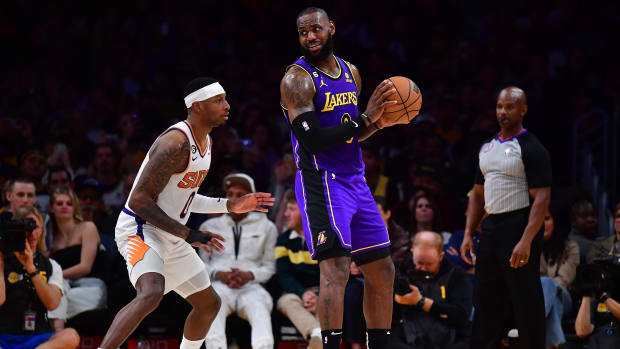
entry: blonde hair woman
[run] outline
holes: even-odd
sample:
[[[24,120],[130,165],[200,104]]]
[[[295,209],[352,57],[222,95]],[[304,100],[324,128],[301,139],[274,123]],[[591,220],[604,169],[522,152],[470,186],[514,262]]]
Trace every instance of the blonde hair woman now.
[[[50,256],[58,262],[62,267],[65,280],[65,294],[58,309],[50,312],[49,316],[53,321],[56,329],[63,328],[66,320],[82,312],[105,307],[106,291],[105,283],[100,279],[93,277],[93,269],[101,241],[96,227],[93,222],[83,220],[78,198],[70,187],[58,187],[51,196],[49,209],[51,222],[52,243]]]

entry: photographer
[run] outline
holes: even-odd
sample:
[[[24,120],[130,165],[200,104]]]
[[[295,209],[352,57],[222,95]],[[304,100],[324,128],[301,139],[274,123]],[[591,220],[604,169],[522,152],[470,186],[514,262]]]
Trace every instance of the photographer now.
[[[61,300],[62,278],[62,272],[59,265],[38,252],[44,247],[42,221],[40,213],[32,206],[18,208],[15,219],[27,218],[34,221],[37,225],[28,233],[28,219],[20,222],[1,222],[2,246],[0,253],[0,349],[45,347],[60,348],[76,348],[79,343],[79,337],[76,331],[72,329],[67,329],[54,333],[47,317],[47,311],[57,308]],[[20,251],[15,251],[18,247],[8,243],[9,235],[25,234],[24,249]],[[9,232],[5,229],[9,224],[13,229]]]
[[[467,348],[470,334],[469,317],[472,306],[472,285],[465,272],[459,267],[454,266],[444,259],[443,240],[440,234],[434,232],[424,231],[415,235],[412,250],[413,256],[403,263],[398,270],[397,276],[394,314],[392,327],[393,331],[390,348],[399,349],[411,348],[420,349],[448,349]]]

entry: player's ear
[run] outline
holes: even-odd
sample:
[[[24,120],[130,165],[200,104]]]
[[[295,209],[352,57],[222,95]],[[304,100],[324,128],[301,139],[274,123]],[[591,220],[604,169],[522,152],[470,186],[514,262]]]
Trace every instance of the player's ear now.
[[[522,106],[521,117],[524,117],[526,114],[528,110],[528,108],[527,104],[525,104]]]
[[[331,19],[329,22],[329,32],[331,36],[332,34],[332,37],[335,33],[335,24]]]

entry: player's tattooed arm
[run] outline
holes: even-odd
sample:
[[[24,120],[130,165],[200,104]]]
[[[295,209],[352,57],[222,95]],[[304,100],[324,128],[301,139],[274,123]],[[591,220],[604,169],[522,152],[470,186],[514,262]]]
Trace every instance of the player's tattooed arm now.
[[[185,239],[189,233],[189,228],[183,225],[170,217],[156,204],[157,198],[167,184],[171,176],[176,173],[183,171],[186,167],[190,152],[190,145],[185,135],[179,131],[175,130],[171,130],[159,138],[153,145],[149,155],[149,159],[131,196],[128,205],[137,215],[144,219],[149,223],[165,231],[182,238]]]
[[[358,90],[358,101],[360,95],[362,91],[362,82],[361,75],[357,67],[351,63],[348,64],[350,68]],[[358,137],[359,142],[365,141],[367,139],[380,129],[377,125],[377,123],[373,123],[373,124],[366,128]]]
[[[308,73],[302,69],[294,66],[287,71],[280,84],[280,91],[283,104],[289,112],[289,120],[291,124],[296,117],[304,113],[314,110],[313,100],[315,93],[314,83]]]

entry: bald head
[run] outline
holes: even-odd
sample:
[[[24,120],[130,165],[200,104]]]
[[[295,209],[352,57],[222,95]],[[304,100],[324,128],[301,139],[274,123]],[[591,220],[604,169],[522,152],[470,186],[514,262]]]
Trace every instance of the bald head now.
[[[503,136],[504,138],[512,136],[521,131],[523,127],[523,119],[528,110],[525,92],[521,89],[514,86],[503,88],[498,97],[496,107],[496,114],[498,122],[502,130]]]
[[[520,88],[515,86],[510,86],[505,88],[500,92],[499,97],[501,99],[503,95],[506,98],[512,99],[514,101],[520,103],[524,105],[527,105],[527,101],[525,92]]]
[[[439,271],[441,261],[444,255],[443,248],[443,239],[441,235],[435,232],[427,231],[416,233],[411,250],[413,255],[413,261],[417,270],[429,271],[436,275]]]
[[[441,235],[435,232],[429,231],[423,231],[417,233],[414,238],[412,249],[421,248],[433,248],[440,252],[442,251],[443,247],[443,239]]]

